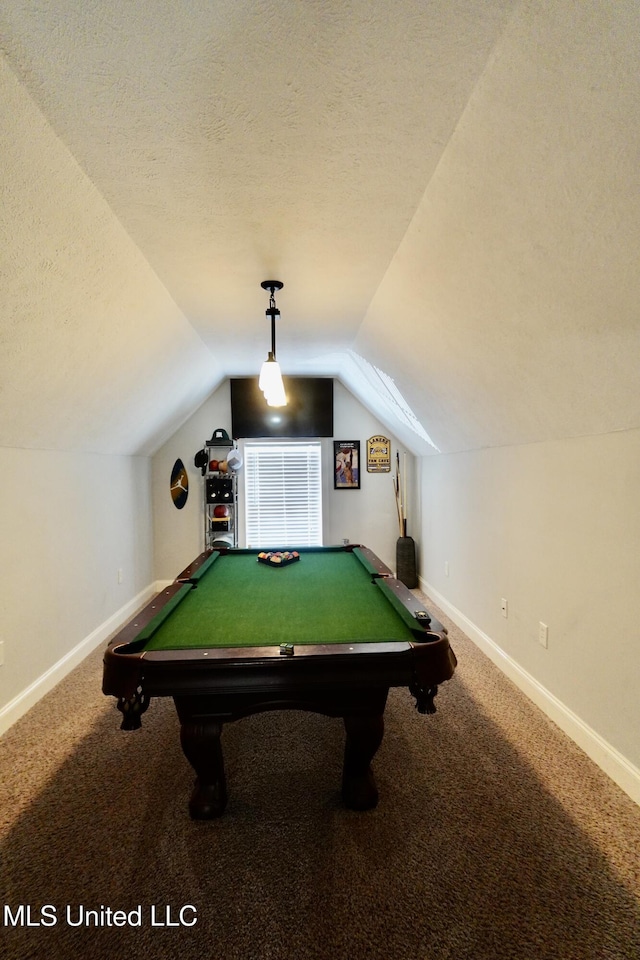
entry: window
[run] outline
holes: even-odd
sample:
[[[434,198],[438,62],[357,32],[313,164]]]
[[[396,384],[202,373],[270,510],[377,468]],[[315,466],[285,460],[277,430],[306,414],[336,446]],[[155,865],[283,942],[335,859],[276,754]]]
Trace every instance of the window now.
[[[438,452],[440,451],[410,408],[391,377],[380,369],[372,365],[362,357],[353,351],[348,351],[370,384],[374,387],[378,398],[388,410],[392,412],[403,424],[409,428]]]
[[[244,446],[244,467],[246,542],[248,547],[269,548],[322,545],[322,483],[320,442],[246,442]]]

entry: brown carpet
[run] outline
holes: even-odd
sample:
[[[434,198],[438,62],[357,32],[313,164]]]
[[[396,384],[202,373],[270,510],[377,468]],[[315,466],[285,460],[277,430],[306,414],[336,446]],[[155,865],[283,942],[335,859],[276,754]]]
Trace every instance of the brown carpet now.
[[[193,775],[179,747],[177,718],[171,701],[154,700],[138,732],[121,733],[115,703],[100,694],[102,650],[96,652],[0,740],[0,828],[2,832],[0,955],[10,960],[127,957],[234,960],[468,960],[637,960],[640,956],[640,811],[431,604],[448,628],[460,664],[455,679],[441,687],[435,717],[420,717],[407,690],[392,690],[387,710],[385,739],[374,763],[382,800],[376,810],[358,814],[341,808],[339,794],[343,734],[340,721],[299,713],[266,714],[228,725],[223,736],[230,795],[226,816],[208,823],[191,822],[186,807]],[[84,910],[134,910],[140,906],[141,926],[74,926]],[[192,926],[152,926],[151,907],[157,921],[178,923],[182,906],[194,905],[198,922]],[[55,926],[11,926],[11,918],[26,920],[29,905],[32,923],[55,916]]]

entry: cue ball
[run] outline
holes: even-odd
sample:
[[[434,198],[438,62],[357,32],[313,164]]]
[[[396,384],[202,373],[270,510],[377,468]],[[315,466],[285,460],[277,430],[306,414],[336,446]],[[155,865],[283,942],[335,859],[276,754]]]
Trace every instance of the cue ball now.
[[[214,507],[214,516],[217,518],[223,518],[229,516],[229,508],[225,505],[219,504]]]
[[[218,466],[218,470],[222,473],[227,473],[228,467],[227,461],[221,461]]]

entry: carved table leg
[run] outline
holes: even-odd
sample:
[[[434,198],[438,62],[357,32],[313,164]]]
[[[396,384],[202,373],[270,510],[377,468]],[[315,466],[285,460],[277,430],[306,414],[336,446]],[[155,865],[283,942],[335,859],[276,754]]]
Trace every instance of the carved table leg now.
[[[378,792],[371,766],[371,762],[383,739],[384,727],[384,718],[382,714],[371,716],[344,716],[346,736],[342,784],[342,795],[345,805],[351,809],[360,810],[370,809],[376,806],[378,801]]]
[[[192,819],[211,819],[221,816],[226,808],[227,800],[226,782],[222,749],[220,740],[223,724],[217,720],[184,720],[181,725],[181,744],[184,753],[197,774],[193,792],[189,804],[189,811]]]

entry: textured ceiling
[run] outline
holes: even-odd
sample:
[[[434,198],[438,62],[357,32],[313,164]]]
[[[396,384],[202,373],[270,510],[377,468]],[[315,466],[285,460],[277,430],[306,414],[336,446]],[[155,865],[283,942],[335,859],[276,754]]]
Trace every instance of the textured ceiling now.
[[[5,0],[0,14],[5,198],[3,214],[3,377],[0,386],[0,443],[141,452],[152,450],[226,374],[255,372],[266,351],[268,333],[261,279],[281,278],[278,356],[286,371],[334,373],[384,418],[379,391],[363,373],[367,361],[391,376],[438,449],[455,450],[640,426],[638,281],[640,112],[637,61],[640,15],[637,1],[396,0],[392,2],[150,0]],[[419,452],[433,450],[409,430],[406,441]]]

